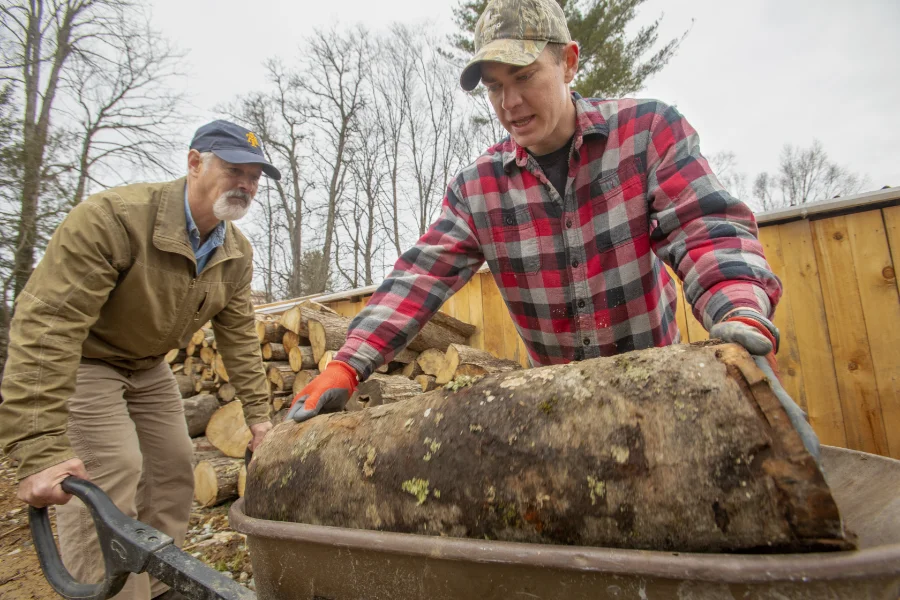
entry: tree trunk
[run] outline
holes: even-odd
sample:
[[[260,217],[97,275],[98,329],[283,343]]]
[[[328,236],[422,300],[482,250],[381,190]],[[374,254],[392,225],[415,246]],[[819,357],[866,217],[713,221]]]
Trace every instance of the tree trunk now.
[[[200,461],[194,469],[194,479],[195,485],[194,498],[202,507],[211,507],[238,497],[238,481],[240,472],[245,462],[241,459],[221,457]]]
[[[210,443],[227,456],[235,458],[244,457],[246,448],[252,437],[251,433],[244,420],[242,405],[239,401],[234,401],[217,409],[210,419],[206,429],[206,435]]]
[[[313,369],[317,366],[317,362],[314,358],[312,348],[308,346],[298,346],[290,350],[288,358],[292,370],[296,372],[307,369]]]
[[[248,471],[245,511],[251,517],[340,527],[525,542],[696,552],[764,551],[771,552],[848,548],[837,509],[821,474],[752,358],[737,345],[676,346],[569,364],[486,376],[469,387],[439,390],[406,401],[362,411],[321,416],[301,424],[283,423],[269,434]]]
[[[184,399],[183,403],[186,421],[188,426],[189,434],[192,438],[203,435],[212,416],[219,408],[219,404],[214,396],[207,394],[200,394]]]
[[[288,353],[281,343],[265,343],[261,349],[263,360],[270,361],[288,361]]]
[[[435,375],[437,384],[442,386],[458,376],[480,376],[492,373],[506,372],[516,370],[521,370],[521,365],[515,361],[497,358],[488,352],[467,346],[456,344],[451,344],[446,351],[443,366]]]

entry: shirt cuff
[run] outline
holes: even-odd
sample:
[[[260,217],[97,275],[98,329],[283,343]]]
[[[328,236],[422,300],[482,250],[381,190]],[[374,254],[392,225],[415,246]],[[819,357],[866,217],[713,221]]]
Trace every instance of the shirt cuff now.
[[[771,318],[773,310],[771,303],[763,288],[751,283],[739,282],[723,283],[705,295],[695,308],[695,316],[702,317],[703,326],[707,331],[714,325],[722,320],[726,314],[737,308],[747,308],[758,311],[767,318]]]
[[[77,457],[72,448],[67,436],[63,435],[45,436],[26,442],[19,443],[11,455],[19,464],[16,477],[20,480],[58,464]]]
[[[367,379],[380,365],[384,363],[385,358],[383,354],[367,343],[358,338],[348,338],[347,342],[334,357],[334,359],[348,364],[355,369],[358,375],[358,381],[361,383]]]

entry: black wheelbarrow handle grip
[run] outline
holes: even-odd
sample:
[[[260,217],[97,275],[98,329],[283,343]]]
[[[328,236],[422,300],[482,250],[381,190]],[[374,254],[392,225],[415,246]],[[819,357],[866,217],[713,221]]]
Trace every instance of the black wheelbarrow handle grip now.
[[[122,513],[98,486],[72,475],[61,483],[63,491],[74,495],[84,502],[91,512],[94,521],[105,563],[105,577],[101,583],[85,584],[77,581],[64,566],[54,540],[46,508],[29,508],[30,527],[36,551],[45,576],[53,588],[64,598],[74,600],[105,600],[117,594],[123,587],[130,573],[146,572],[193,600],[255,600],[255,594],[174,546],[172,538],[161,532]]]

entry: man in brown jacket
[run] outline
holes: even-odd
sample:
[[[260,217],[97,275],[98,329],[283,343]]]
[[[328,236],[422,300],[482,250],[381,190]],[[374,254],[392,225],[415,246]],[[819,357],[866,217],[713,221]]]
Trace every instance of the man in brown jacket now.
[[[54,234],[44,256],[16,301],[0,405],[0,442],[6,452],[18,460],[19,498],[32,506],[58,505],[58,530],[64,562],[74,576],[85,583],[102,580],[103,562],[89,513],[82,503],[61,491],[60,482],[70,475],[89,479],[104,489],[122,511],[163,531],[181,544],[186,534],[193,492],[192,449],[177,383],[162,356],[171,349],[185,346],[194,332],[211,319],[220,353],[244,407],[244,415],[253,435],[251,451],[271,428],[268,406],[268,390],[251,306],[252,248],[231,221],[242,217],[249,208],[262,173],[279,180],[280,174],[266,159],[254,133],[227,121],[216,121],[199,128],[190,146],[187,177],[168,183],[131,185],[98,193],[74,208]],[[132,576],[118,598],[141,600],[179,597],[143,573]]]

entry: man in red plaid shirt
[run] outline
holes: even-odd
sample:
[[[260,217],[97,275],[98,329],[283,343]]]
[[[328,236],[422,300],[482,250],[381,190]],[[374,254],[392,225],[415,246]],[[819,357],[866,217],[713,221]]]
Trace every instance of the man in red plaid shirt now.
[[[782,289],[765,260],[751,209],[725,191],[701,154],[697,134],[676,109],[655,100],[586,100],[568,89],[578,68],[579,47],[570,37],[563,12],[555,0],[491,0],[478,22],[475,33],[476,54],[462,72],[461,85],[467,92],[484,83],[496,115],[510,136],[490,148],[450,182],[439,218],[412,248],[399,257],[394,269],[350,326],[346,343],[326,369],[296,396],[289,418],[300,421],[342,408],[358,383],[402,349],[451,295],[460,289],[486,260],[534,365],[549,365],[675,343],[679,340],[675,317],[677,291],[663,264],[671,266],[684,283],[684,294],[697,317],[715,337],[743,344],[752,354],[766,356],[776,351],[778,332],[769,320]]]

